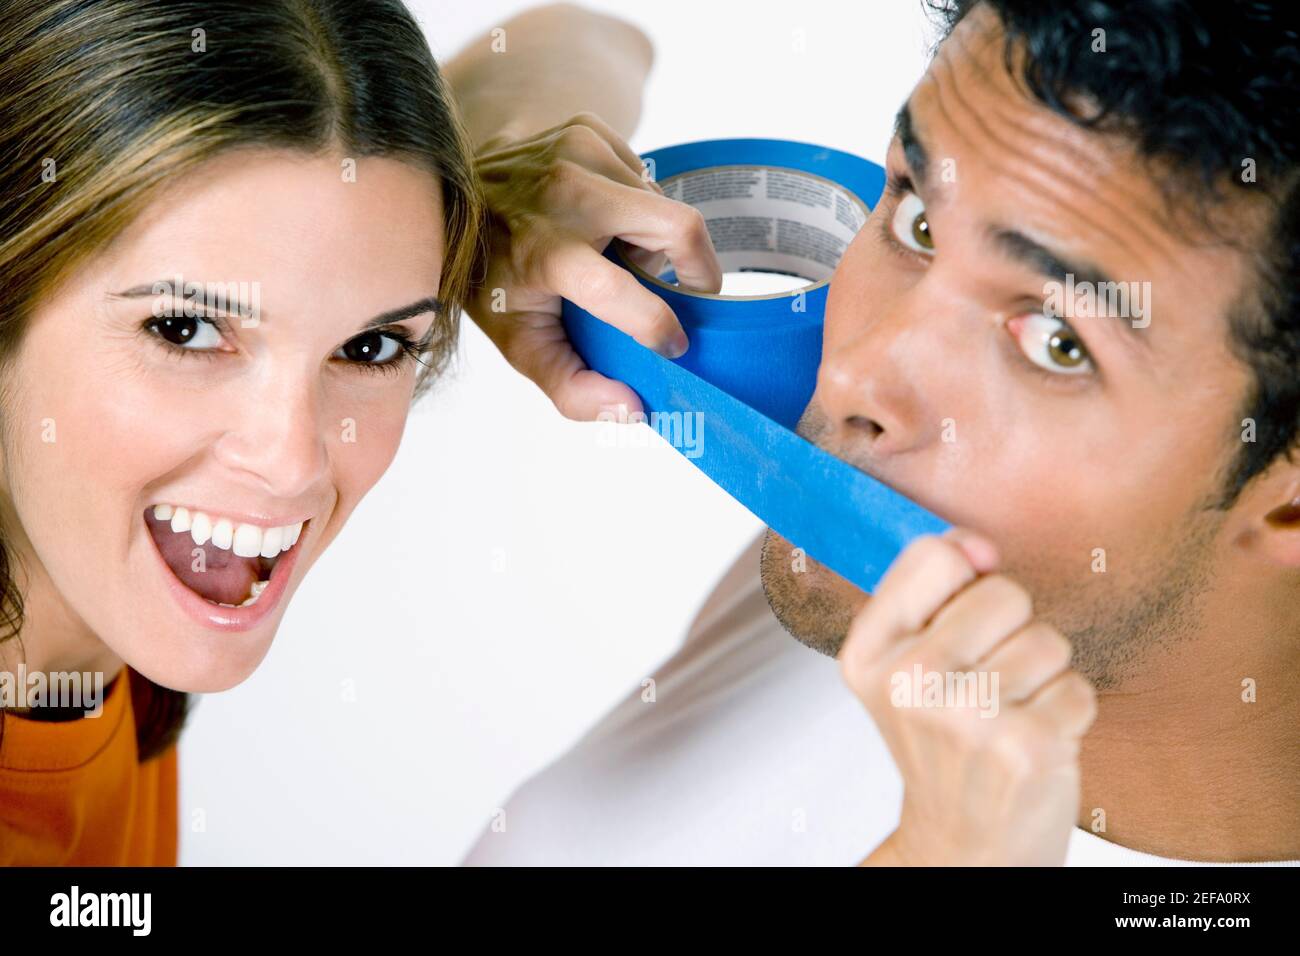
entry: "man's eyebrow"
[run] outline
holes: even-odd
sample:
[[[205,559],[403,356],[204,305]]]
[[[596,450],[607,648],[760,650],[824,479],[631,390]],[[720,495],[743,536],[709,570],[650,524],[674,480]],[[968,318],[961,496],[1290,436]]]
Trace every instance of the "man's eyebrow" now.
[[[426,313],[444,314],[445,308],[444,303],[434,295],[416,301],[408,305],[384,312],[367,321],[361,328],[368,329],[393,324]],[[167,280],[135,286],[121,292],[109,294],[111,298],[123,298],[127,299],[153,297],[171,293],[175,298],[186,299],[186,295],[173,293],[174,284]],[[251,314],[253,307],[235,298],[225,300],[225,308],[216,311],[245,315]],[[233,284],[217,284],[211,287],[224,289]],[[260,320],[265,320],[266,314],[263,310],[259,315]],[[206,284],[194,283],[203,288],[209,288]],[[160,287],[164,287],[164,291],[154,291]]]
[[[899,139],[915,185],[919,188],[926,186],[928,171],[928,152],[918,136],[913,123],[909,102],[905,102],[896,115],[894,127],[894,136]]]
[[[1078,286],[1085,282],[1091,283],[1094,289],[1112,288],[1113,279],[1101,268],[1084,260],[1073,260],[1052,250],[1017,230],[987,225],[984,238],[1008,258],[1028,267],[1045,278],[1066,285],[1067,276],[1073,276],[1073,285]],[[914,125],[909,100],[897,111],[893,133],[899,140],[917,192],[925,191],[929,169],[929,154]],[[1141,326],[1135,326],[1129,319],[1119,316],[1121,323],[1128,334],[1124,340],[1140,342],[1143,348],[1150,349],[1149,337],[1140,333]]]
[[[1066,285],[1068,276],[1076,288],[1088,282],[1095,291],[1120,285],[1105,271],[1089,261],[1069,258],[1054,251],[1017,230],[989,225],[985,229],[986,239],[1003,254],[1018,263],[1028,267],[1046,279]],[[1141,342],[1144,347],[1150,348],[1149,336],[1138,334],[1141,327],[1133,325],[1128,317],[1115,316],[1134,340]]]

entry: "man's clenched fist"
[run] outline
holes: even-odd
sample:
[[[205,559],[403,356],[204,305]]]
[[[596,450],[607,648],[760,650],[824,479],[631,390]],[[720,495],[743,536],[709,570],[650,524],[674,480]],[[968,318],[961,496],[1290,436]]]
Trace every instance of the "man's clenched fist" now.
[[[904,779],[904,795],[899,827],[865,862],[872,864],[957,865],[1061,865],[1078,815],[1080,796],[1079,745],[1097,713],[1092,685],[1070,667],[1071,645],[1053,626],[1034,617],[1031,595],[1011,578],[995,572],[999,559],[995,545],[971,531],[954,528],[942,535],[920,537],[900,554],[851,626],[840,656],[844,677],[875,720]]]

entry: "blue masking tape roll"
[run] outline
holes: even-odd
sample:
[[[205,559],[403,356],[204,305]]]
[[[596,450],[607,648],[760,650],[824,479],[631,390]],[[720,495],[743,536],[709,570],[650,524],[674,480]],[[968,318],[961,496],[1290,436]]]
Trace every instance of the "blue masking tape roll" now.
[[[812,283],[796,291],[758,297],[699,294],[675,287],[671,273],[653,277],[625,259],[617,241],[605,253],[671,306],[691,339],[688,353],[676,362],[664,358],[569,302],[563,302],[562,319],[572,343],[589,367],[631,386],[639,395],[652,425],[712,480],[783,537],[860,588],[871,591],[901,550],[916,536],[944,531],[949,524],[887,486],[806,441],[792,431],[813,393],[821,354],[823,318],[830,275],[883,189],[883,168],[843,152],[803,143],[757,139],[692,142],[650,152],[642,158],[667,195],[698,207],[704,215],[724,272],[755,271],[797,275]]]

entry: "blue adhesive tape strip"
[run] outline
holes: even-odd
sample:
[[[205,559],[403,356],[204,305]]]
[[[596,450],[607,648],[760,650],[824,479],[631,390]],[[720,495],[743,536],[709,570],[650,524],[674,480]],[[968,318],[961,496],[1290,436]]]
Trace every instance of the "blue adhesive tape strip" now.
[[[949,524],[896,491],[811,444],[793,431],[816,386],[829,273],[868,209],[884,189],[882,167],[846,153],[804,143],[758,139],[734,139],[689,143],[649,152],[642,157],[669,196],[722,211],[709,224],[724,265],[749,255],[751,268],[772,271],[803,256],[828,277],[800,290],[761,297],[717,296],[683,290],[671,284],[671,275],[653,277],[623,259],[616,242],[605,253],[673,307],[691,342],[683,358],[671,362],[569,302],[563,302],[562,319],[574,347],[590,368],[628,384],[639,394],[651,424],[703,472],[780,535],[860,588],[871,591],[901,550],[916,536],[944,531]],[[818,211],[831,224],[830,232],[772,214],[772,198]],[[687,176],[704,170],[719,174],[706,178]]]

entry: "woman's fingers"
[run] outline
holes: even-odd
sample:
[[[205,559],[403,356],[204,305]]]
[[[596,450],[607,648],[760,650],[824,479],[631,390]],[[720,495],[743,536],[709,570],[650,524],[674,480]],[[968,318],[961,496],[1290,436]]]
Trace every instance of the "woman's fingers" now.
[[[522,139],[506,136],[480,152],[477,164],[493,223],[492,255],[468,310],[515,367],[540,386],[567,417],[591,419],[612,404],[641,409],[634,391],[585,367],[563,333],[560,298],[566,299],[663,355],[674,359],[685,353],[690,342],[668,303],[642,285],[632,272],[601,254],[612,240],[625,241],[627,262],[658,275],[667,257],[683,287],[714,293],[721,289],[721,268],[702,216],[690,206],[668,199],[632,149],[600,118],[586,112],[548,130]]]
[[[552,249],[540,257],[541,278],[547,289],[633,337],[638,342],[670,358],[676,358],[685,353],[689,343],[674,313],[665,301],[645,288],[630,272],[616,265],[588,245],[573,241]]]
[[[574,117],[574,122],[580,122],[592,129],[605,140],[615,154],[636,176],[647,187],[658,188],[649,175],[646,165],[639,155],[603,120],[594,113],[584,112]]]
[[[590,181],[574,191],[583,221],[595,234],[615,236],[642,249],[666,254],[682,286],[697,291],[716,293],[721,289],[722,271],[704,218],[698,209],[656,193],[615,182],[607,177],[593,174]]]
[[[650,250],[627,244],[623,252],[624,258],[652,276],[659,276],[668,264],[667,256],[662,252]]]
[[[565,122],[545,131],[541,135],[551,135],[556,141],[558,147],[567,158],[580,161],[593,155],[597,140],[602,141],[623,166],[632,173],[635,179],[646,187],[662,192],[649,176],[644,162],[618,134],[596,114],[583,111]]]
[[[581,211],[581,219],[586,231],[601,235],[614,235],[650,253],[665,252],[682,287],[715,294],[721,289],[722,271],[702,214],[692,206],[665,197],[661,188],[646,177],[640,160],[622,140],[602,122],[592,116],[595,125],[577,125],[557,128],[559,160],[567,165],[569,180],[562,188],[570,204]]]
[[[563,416],[578,421],[591,421],[610,409],[624,406],[629,414],[643,410],[639,398],[630,387],[587,368],[569,342],[556,316],[540,313],[504,313],[482,318],[478,323],[512,367],[536,384],[551,400]]]
[[[626,228],[617,234],[620,239],[646,250],[665,253],[672,265],[680,285],[691,290],[716,294],[721,290],[723,273],[704,218],[698,209],[657,194],[641,193],[635,203],[646,211],[644,219],[633,219],[646,225],[644,229]]]

